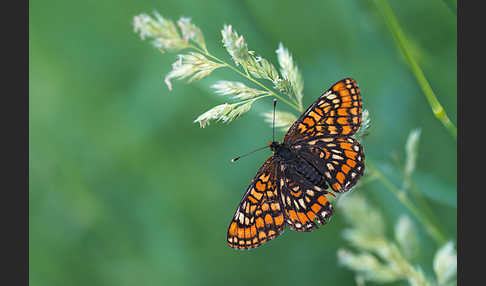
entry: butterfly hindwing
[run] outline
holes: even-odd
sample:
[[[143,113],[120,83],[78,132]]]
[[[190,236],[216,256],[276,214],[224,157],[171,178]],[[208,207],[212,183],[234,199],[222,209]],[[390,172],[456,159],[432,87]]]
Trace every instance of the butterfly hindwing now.
[[[299,155],[314,166],[323,176],[333,190],[337,192],[345,192],[351,189],[357,182],[364,172],[364,154],[362,146],[354,138],[338,138],[322,137],[315,139],[310,139],[300,142],[296,151]]]
[[[346,78],[336,83],[319,97],[302,115],[290,128],[284,138],[284,142],[295,142],[301,139],[323,136],[333,137],[338,136],[351,136],[358,130],[361,123],[362,105],[359,88],[357,83],[354,79]]]
[[[279,199],[276,182],[275,164],[273,160],[274,156],[270,156],[257,173],[240,203],[232,220],[228,229],[227,236],[228,245],[233,248],[246,249],[257,247],[267,241],[274,239],[284,230],[285,222],[281,204]]]
[[[319,186],[310,182],[294,166],[287,164],[280,164],[276,167],[279,180],[278,184],[280,189],[281,202],[284,207],[284,213],[288,224],[293,230],[306,232],[311,231],[317,228],[315,221],[322,225],[326,224],[333,212],[332,206],[328,201],[325,195],[328,193],[325,185]]]

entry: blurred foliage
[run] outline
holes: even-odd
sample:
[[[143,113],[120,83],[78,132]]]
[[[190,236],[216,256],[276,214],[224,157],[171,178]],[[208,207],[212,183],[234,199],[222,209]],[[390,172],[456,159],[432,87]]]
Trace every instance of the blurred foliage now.
[[[370,112],[371,124],[368,135],[363,141],[365,152],[396,185],[401,185],[401,173],[394,158],[405,158],[404,144],[411,129],[421,128],[421,140],[412,178],[426,198],[451,239],[456,237],[457,145],[433,114],[414,77],[397,48],[381,16],[371,1],[253,1],[80,1],[29,1],[29,135],[30,139],[29,194],[29,278],[32,285],[201,285],[324,284],[355,285],[354,274],[337,263],[336,250],[347,244],[340,234],[346,225],[338,206],[330,224],[310,233],[298,233],[288,230],[277,239],[251,251],[235,251],[226,245],[226,230],[236,207],[255,172],[269,154],[258,153],[232,164],[230,158],[265,144],[271,139],[271,129],[260,114],[270,109],[272,100],[254,107],[251,112],[231,125],[216,123],[204,129],[193,123],[196,116],[223,101],[209,87],[218,80],[232,80],[230,73],[217,69],[211,77],[189,85],[178,81],[170,92],[162,81],[176,59],[176,54],[161,54],[133,33],[133,15],[156,10],[175,21],[181,16],[189,17],[203,30],[209,50],[219,57],[230,60],[222,45],[220,31],[224,24],[230,24],[243,34],[251,48],[272,62],[276,62],[276,50],[280,41],[290,50],[304,77],[304,107],[308,105],[333,83],[346,76],[358,80],[365,107]],[[391,5],[413,49],[414,55],[451,120],[455,123],[457,113],[456,18],[444,1],[391,1]],[[388,230],[407,209],[378,181],[370,181],[357,190],[385,214]],[[416,258],[420,265],[431,265],[437,246],[417,227],[421,251]],[[434,271],[431,266],[422,270],[429,275]],[[280,111],[290,111],[283,104]]]
[[[352,227],[343,230],[343,236],[359,253],[340,248],[338,252],[338,261],[344,266],[356,272],[357,281],[362,280],[362,284],[367,280],[381,284],[404,280],[408,281],[408,285],[417,286],[441,285],[448,286],[457,285],[455,278],[457,271],[457,254],[452,241],[442,244],[441,248],[437,250],[433,262],[434,276],[426,275],[422,270],[422,265],[416,265],[414,258],[420,250],[416,238],[416,229],[407,215],[400,216],[394,227],[394,241],[388,238],[385,231],[383,215],[367,202],[363,195],[355,194],[339,201],[339,206],[344,212],[344,216]]]

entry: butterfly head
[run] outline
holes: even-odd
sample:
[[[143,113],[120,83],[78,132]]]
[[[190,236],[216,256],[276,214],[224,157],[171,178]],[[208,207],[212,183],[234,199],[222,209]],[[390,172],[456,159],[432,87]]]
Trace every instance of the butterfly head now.
[[[278,142],[272,141],[270,142],[269,142],[268,146],[269,146],[272,152],[276,152],[279,148],[282,145]]]

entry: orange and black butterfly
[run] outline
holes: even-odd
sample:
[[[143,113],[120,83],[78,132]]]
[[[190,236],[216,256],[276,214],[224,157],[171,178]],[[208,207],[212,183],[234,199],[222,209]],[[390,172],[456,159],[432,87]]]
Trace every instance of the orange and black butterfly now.
[[[364,155],[362,146],[351,137],[359,129],[362,118],[362,103],[358,86],[355,80],[347,78],[336,83],[316,100],[289,129],[282,143],[272,141],[269,145],[273,153],[258,171],[243,197],[229,226],[227,234],[227,242],[230,247],[240,249],[248,249],[257,247],[281,234],[287,224],[295,231],[312,231],[320,225],[325,225],[333,213],[333,208],[326,197],[329,187],[335,192],[345,192],[355,185],[364,172]]]

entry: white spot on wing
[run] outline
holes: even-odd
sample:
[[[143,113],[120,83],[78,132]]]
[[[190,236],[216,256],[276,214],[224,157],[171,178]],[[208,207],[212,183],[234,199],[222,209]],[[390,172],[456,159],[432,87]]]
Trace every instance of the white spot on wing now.
[[[299,199],[299,203],[305,210],[306,206],[303,199],[301,199],[303,198]]]
[[[343,157],[342,157],[338,155],[334,154],[333,153],[332,158],[338,160],[343,160]]]

